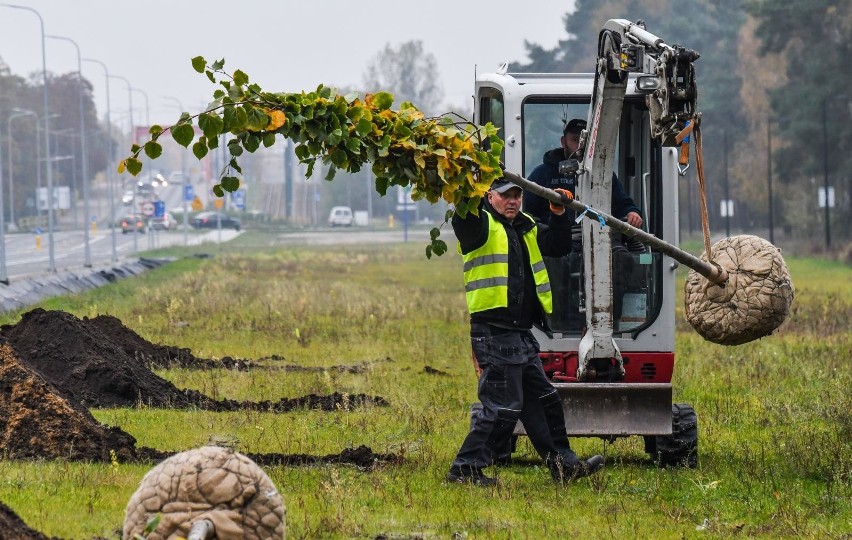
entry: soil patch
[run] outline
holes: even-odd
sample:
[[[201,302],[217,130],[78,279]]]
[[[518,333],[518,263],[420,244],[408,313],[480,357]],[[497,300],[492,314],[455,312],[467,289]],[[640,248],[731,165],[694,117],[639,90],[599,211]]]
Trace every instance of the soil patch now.
[[[99,423],[84,406],[67,399],[60,390],[33,371],[17,357],[14,350],[7,344],[0,344],[0,453],[7,459],[60,459],[108,462],[114,458],[121,462],[157,462],[175,453],[137,446],[135,438],[117,427],[109,427]],[[246,454],[260,465],[311,465],[328,463],[351,464],[363,469],[369,469],[380,463],[395,463],[401,461],[401,457],[391,454],[375,454],[369,447],[361,446],[355,449],[346,449],[340,453],[322,456],[312,456],[304,454]]]
[[[286,398],[276,401],[251,402],[226,399],[215,400],[195,390],[179,389],[170,382],[152,372],[143,360],[156,358],[160,361],[194,363],[199,361],[186,349],[151,344],[130,330],[113,317],[103,317],[79,319],[69,313],[38,308],[24,314],[17,324],[0,326],[0,337],[10,344],[25,365],[55,387],[69,400],[87,407],[129,407],[144,405],[152,407],[182,409],[195,408],[220,412],[246,410],[283,412],[306,408],[329,411],[348,410],[368,404],[387,406],[387,402],[383,397],[338,392],[324,396],[312,394],[296,398]],[[129,355],[127,350],[138,351]]]

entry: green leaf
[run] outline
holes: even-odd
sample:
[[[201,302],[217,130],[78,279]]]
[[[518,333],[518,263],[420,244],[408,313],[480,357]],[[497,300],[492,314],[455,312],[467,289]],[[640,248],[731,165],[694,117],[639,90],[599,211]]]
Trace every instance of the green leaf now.
[[[236,101],[240,101],[243,97],[244,93],[241,87],[236,85],[232,85],[228,90],[228,95],[232,100]]]
[[[200,160],[208,153],[208,149],[203,139],[199,139],[193,146],[192,149],[193,153],[198,160]]]
[[[213,137],[207,137],[206,140],[206,144],[208,148],[212,150],[213,149],[218,148],[219,144],[219,139],[218,135]]]
[[[253,133],[249,133],[251,134],[246,135],[242,142],[244,149],[252,153],[256,151],[259,148],[261,140],[259,136]]]
[[[253,131],[259,131],[264,130],[269,123],[270,119],[268,115],[261,110],[257,108],[246,105],[245,107],[247,114],[246,129]]]
[[[268,148],[274,145],[276,139],[275,134],[276,133],[265,133],[263,136],[263,144],[265,148]]]
[[[205,71],[207,64],[206,60],[201,56],[196,56],[190,60],[195,71],[199,73],[203,73]]]
[[[241,173],[242,173],[242,169],[235,158],[231,158],[229,162],[229,166],[233,168],[235,170]]]
[[[375,107],[379,110],[385,110],[390,108],[393,102],[393,95],[389,93],[385,92],[379,92],[372,95],[372,102]]]
[[[204,72],[206,73],[205,74],[210,81],[215,84],[216,82],[216,80],[213,72],[209,70],[208,70]]]
[[[210,67],[214,70],[222,70],[225,64],[225,60],[224,58],[214,62]]]
[[[327,181],[329,181],[333,180],[335,176],[337,171],[337,167],[333,166],[330,166],[328,171],[324,179]]]
[[[134,176],[141,172],[142,166],[142,162],[135,158],[128,158],[125,162],[127,171]]]
[[[235,139],[228,142],[228,150],[231,156],[235,157],[239,157],[243,153],[243,149],[239,140]]]
[[[224,192],[220,184],[217,184],[213,186],[212,190],[215,196],[220,197],[218,198],[224,197]]]
[[[223,132],[224,124],[224,120],[219,115],[212,113],[204,113],[198,116],[198,125],[201,129],[206,137],[215,137]]]
[[[233,192],[239,189],[240,183],[239,178],[232,176],[226,176],[221,179],[220,183],[223,189],[228,192]]]
[[[242,86],[248,84],[249,80],[248,75],[238,69],[234,71],[233,77],[235,84]]]
[[[356,127],[356,131],[359,136],[363,137],[367,135],[372,132],[373,126],[371,121],[365,118],[361,118],[358,122]]]
[[[149,129],[149,134],[153,136],[156,136],[163,132],[163,128],[159,125],[152,125]]]
[[[146,155],[151,159],[155,159],[159,157],[162,153],[162,147],[159,143],[152,141],[148,141],[144,146],[144,150]]]
[[[188,123],[183,123],[172,127],[171,131],[173,139],[179,144],[187,148],[194,138],[194,129],[192,125]]]

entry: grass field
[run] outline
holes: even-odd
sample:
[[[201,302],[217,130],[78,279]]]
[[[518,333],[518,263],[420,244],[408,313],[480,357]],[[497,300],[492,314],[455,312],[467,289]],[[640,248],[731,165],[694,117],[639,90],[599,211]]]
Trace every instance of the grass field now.
[[[678,322],[675,400],[691,403],[699,415],[700,461],[697,469],[658,469],[648,461],[638,436],[607,443],[595,438],[571,441],[579,454],[605,453],[609,465],[598,475],[557,488],[525,439],[519,443],[520,461],[496,471],[501,483],[495,490],[448,484],[443,477],[468,428],[469,405],[476,400],[474,375],[471,367],[459,257],[453,252],[427,261],[420,243],[333,248],[277,247],[247,233],[237,245],[218,250],[214,259],[186,258],[141,276],[81,295],[48,300],[40,307],[65,310],[80,317],[111,313],[149,341],[191,348],[195,356],[256,358],[280,355],[285,363],[309,366],[366,365],[365,372],[315,371],[242,372],[170,370],[157,372],[181,387],[196,389],[217,398],[264,400],[338,391],[383,396],[392,405],[344,412],[222,413],[144,409],[93,410],[97,420],[129,431],[142,445],[176,452],[203,445],[213,437],[235,440],[241,451],[328,454],[363,444],[378,452],[404,454],[404,462],[365,472],[349,466],[271,467],[266,470],[286,499],[288,538],[730,538],[852,538],[852,331],[852,268],[816,259],[787,259],[797,291],[792,315],[775,335],[736,348],[705,342],[683,322]],[[148,467],[138,465],[0,461],[0,500],[15,510],[32,528],[64,539],[117,538],[127,502]],[[0,317],[2,323],[17,323],[19,312]],[[448,375],[426,372],[427,365]]]

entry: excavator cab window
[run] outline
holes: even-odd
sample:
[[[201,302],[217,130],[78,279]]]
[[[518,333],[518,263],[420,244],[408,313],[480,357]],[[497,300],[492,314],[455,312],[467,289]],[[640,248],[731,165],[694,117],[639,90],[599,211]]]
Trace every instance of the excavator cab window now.
[[[642,99],[627,99],[624,103],[613,172],[644,218],[643,230],[656,233],[662,225],[662,205],[652,202],[660,200],[659,147],[651,143],[648,124],[648,114]],[[619,235],[613,237],[613,330],[619,334],[639,332],[654,320],[661,306],[662,255]],[[589,98],[531,97],[524,102],[522,115],[523,129],[523,175],[527,177],[543,160],[545,153],[559,148],[564,125],[573,118],[587,119]],[[579,337],[585,326],[583,279],[583,252],[578,225],[574,233],[574,250],[569,255],[559,258],[545,258],[550,278],[554,301],[553,313],[547,321],[556,336]]]
[[[479,93],[479,105],[480,117],[478,120],[479,125],[484,125],[490,121],[498,130],[498,137],[505,142],[505,110],[503,96],[501,92],[495,88],[483,87]],[[486,148],[490,146],[487,138],[483,143]],[[505,149],[500,158],[505,162]]]

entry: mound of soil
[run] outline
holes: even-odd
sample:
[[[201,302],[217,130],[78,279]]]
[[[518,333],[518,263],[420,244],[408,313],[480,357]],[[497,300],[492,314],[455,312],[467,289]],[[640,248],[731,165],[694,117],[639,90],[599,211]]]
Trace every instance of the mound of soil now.
[[[152,369],[157,368],[166,369],[176,367],[192,369],[208,369],[221,368],[241,371],[251,369],[254,365],[254,361],[243,359],[237,359],[227,356],[219,360],[197,358],[192,354],[190,349],[151,343],[123,324],[118,318],[108,315],[100,315],[90,319],[84,318],[82,322],[97,329],[109,338],[130,357]]]
[[[39,458],[103,461],[110,461],[110,450],[115,451],[116,457],[124,461],[136,460],[134,446],[136,441],[132,436],[117,428],[110,428],[102,425],[84,408],[65,399],[57,389],[22,364],[8,345],[4,344],[0,346],[0,426],[0,447],[4,456],[10,459],[32,459]]]
[[[136,448],[136,438],[116,427],[109,427],[99,423],[85,407],[67,400],[60,391],[26,366],[7,343],[0,346],[0,452],[6,459],[60,459],[107,462],[114,458],[121,462],[155,462],[163,460],[174,453],[143,447]],[[351,464],[363,469],[370,469],[381,463],[399,463],[402,457],[391,454],[375,454],[369,447],[361,446],[355,449],[346,449],[340,453],[321,456],[301,454],[246,454],[260,465],[285,465]],[[2,519],[0,515],[0,532],[4,531]],[[0,533],[0,540],[7,538]]]
[[[24,314],[17,324],[0,326],[0,336],[10,344],[24,364],[57,388],[69,400],[87,407],[133,407],[142,404],[150,407],[183,409],[196,408],[220,412],[246,410],[283,412],[306,408],[328,411],[348,410],[371,403],[378,406],[388,406],[387,400],[379,396],[339,393],[323,396],[312,394],[298,398],[284,398],[278,401],[244,402],[229,399],[215,400],[195,390],[181,389],[152,372],[146,364],[147,359],[157,358],[161,362],[200,362],[186,349],[151,344],[127,328],[115,317],[77,318],[69,313],[38,308]]]

